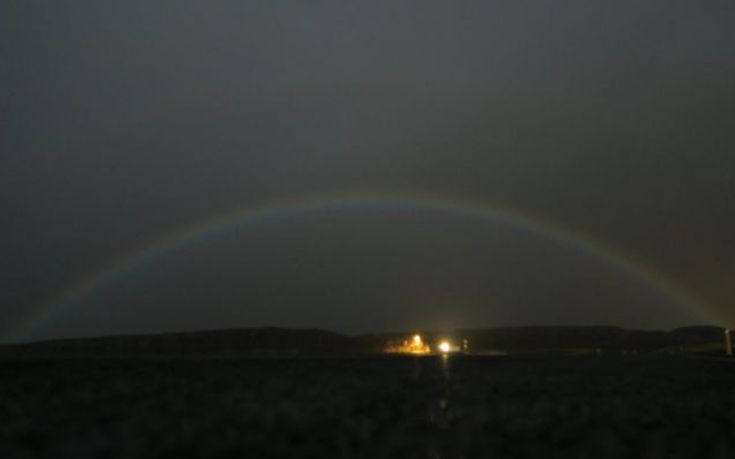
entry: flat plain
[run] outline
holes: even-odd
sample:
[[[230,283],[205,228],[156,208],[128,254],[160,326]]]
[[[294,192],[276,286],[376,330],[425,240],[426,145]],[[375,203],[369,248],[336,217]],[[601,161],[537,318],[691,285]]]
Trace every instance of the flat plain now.
[[[550,457],[727,458],[735,456],[735,361],[673,356],[500,357],[454,356],[331,358],[245,359],[184,358],[154,359],[0,360],[0,457],[9,459],[36,458],[241,458],[303,457],[410,458]]]

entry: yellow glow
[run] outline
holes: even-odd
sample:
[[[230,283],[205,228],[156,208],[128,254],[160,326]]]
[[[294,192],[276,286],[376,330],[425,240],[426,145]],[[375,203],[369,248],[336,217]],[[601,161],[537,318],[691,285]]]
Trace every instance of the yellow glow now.
[[[439,345],[438,347],[441,352],[444,353],[449,353],[451,349],[451,345],[450,344],[448,341],[442,341]]]
[[[410,340],[405,340],[399,345],[391,345],[386,348],[386,352],[391,353],[414,354],[427,354],[431,352],[431,348],[423,342],[423,340],[420,334],[417,334],[412,336]]]

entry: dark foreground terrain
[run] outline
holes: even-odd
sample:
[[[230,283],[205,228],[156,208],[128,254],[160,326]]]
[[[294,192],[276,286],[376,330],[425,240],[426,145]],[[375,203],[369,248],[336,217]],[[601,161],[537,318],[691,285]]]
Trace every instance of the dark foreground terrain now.
[[[735,361],[681,357],[432,357],[233,360],[0,360],[0,458],[68,458],[205,457],[228,458],[307,457],[483,458],[488,457],[550,457],[735,458]]]

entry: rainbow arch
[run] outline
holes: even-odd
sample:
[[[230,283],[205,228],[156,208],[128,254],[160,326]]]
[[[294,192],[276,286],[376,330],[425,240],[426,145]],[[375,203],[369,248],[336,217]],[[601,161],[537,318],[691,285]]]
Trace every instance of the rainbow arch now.
[[[220,237],[245,227],[322,214],[385,214],[394,213],[424,215],[473,221],[508,227],[516,231],[545,239],[596,260],[654,290],[689,312],[713,323],[719,322],[703,303],[647,264],[629,254],[619,251],[602,241],[511,209],[475,201],[428,195],[394,194],[354,194],[338,196],[320,196],[271,202],[263,205],[215,216],[171,231],[131,252],[119,256],[97,270],[82,274],[76,281],[38,305],[10,329],[6,341],[25,341],[86,296],[113,283],[124,275],[171,253],[202,242]]]

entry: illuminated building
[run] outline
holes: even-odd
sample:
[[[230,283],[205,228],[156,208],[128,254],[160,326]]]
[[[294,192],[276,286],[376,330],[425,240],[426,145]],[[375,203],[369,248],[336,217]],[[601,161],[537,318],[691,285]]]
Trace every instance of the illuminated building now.
[[[460,344],[455,343],[448,339],[442,339],[430,346],[420,334],[416,334],[398,344],[390,344],[385,348],[385,352],[390,353],[405,354],[424,355],[433,353],[444,354],[463,352],[468,352],[468,339],[461,340]]]
[[[424,342],[420,334],[415,334],[411,339],[403,341],[400,346],[389,347],[385,350],[390,353],[419,354],[427,354],[431,352],[430,346]]]

